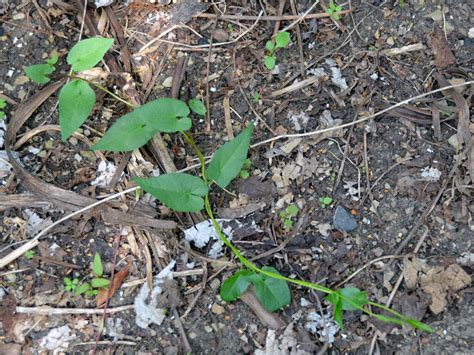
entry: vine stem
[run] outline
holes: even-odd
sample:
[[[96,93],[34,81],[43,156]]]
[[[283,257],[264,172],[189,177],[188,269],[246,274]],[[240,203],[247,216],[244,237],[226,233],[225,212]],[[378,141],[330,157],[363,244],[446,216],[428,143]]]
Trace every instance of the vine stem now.
[[[245,267],[253,271],[269,277],[288,282],[289,283],[301,286],[325,293],[329,295],[336,294],[342,301],[346,302],[361,311],[372,317],[383,320],[398,324],[403,323],[410,324],[408,318],[390,308],[374,302],[368,301],[367,304],[384,310],[391,313],[395,317],[387,317],[374,313],[370,310],[358,304],[338,291],[332,289],[321,285],[301,280],[293,279],[286,277],[282,275],[261,269],[244,257],[238,248],[234,246],[224,234],[219,224],[214,216],[208,193],[207,192],[204,203],[206,212],[212,223],[221,241],[226,245]],[[186,140],[191,146],[197,155],[199,159],[201,167],[203,179],[208,187],[213,182],[208,179],[205,163],[205,157],[197,146],[192,138],[184,132],[181,131]]]
[[[123,103],[129,107],[131,108],[135,108],[139,107],[129,102],[117,95],[112,92],[103,86],[90,80],[71,74],[69,77],[72,79],[81,80],[88,83],[89,84],[94,86],[100,90],[106,93],[115,99]]]

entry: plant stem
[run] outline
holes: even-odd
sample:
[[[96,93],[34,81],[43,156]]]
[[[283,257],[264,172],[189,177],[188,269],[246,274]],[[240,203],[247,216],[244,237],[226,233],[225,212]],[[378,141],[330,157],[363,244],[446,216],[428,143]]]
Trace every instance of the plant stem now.
[[[131,108],[135,108],[139,107],[123,99],[109,90],[103,86],[90,80],[71,74],[70,78],[84,81],[91,85],[92,85],[104,92],[108,94],[117,100],[123,103]]]

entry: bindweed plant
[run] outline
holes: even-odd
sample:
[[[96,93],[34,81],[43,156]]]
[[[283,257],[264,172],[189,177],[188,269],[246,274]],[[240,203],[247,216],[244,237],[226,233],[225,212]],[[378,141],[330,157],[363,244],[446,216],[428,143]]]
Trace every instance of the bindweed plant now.
[[[269,70],[274,70],[276,63],[276,58],[275,53],[278,49],[285,48],[289,45],[291,41],[289,32],[284,31],[278,33],[275,37],[275,41],[270,40],[266,42],[265,48],[268,50],[268,54],[264,56],[264,63],[265,67]]]
[[[255,124],[250,123],[235,138],[221,146],[216,152],[208,164],[191,136],[186,132],[191,128],[192,122],[189,116],[192,110],[195,114],[202,115],[206,113],[206,108],[200,100],[192,100],[187,104],[180,100],[168,98],[160,98],[137,107],[127,102],[100,85],[81,78],[78,73],[91,68],[100,62],[113,43],[112,39],[92,38],[81,41],[72,48],[67,57],[67,63],[71,65],[73,79],[61,89],[59,96],[59,113],[62,140],[66,140],[87,118],[95,103],[95,94],[90,84],[128,105],[133,110],[119,118],[105,133],[98,143],[92,146],[92,150],[105,150],[115,152],[128,152],[142,147],[159,132],[168,133],[180,133],[196,153],[201,165],[200,176],[183,173],[169,173],[149,178],[133,177],[140,188],[152,195],[169,208],[177,212],[198,212],[204,209],[222,242],[230,249],[244,268],[237,272],[223,283],[220,293],[223,300],[230,302],[238,298],[251,284],[255,289],[257,297],[266,309],[274,311],[288,305],[291,300],[289,284],[306,287],[327,294],[326,300],[333,305],[334,318],[338,325],[343,329],[343,311],[361,311],[380,320],[397,324],[409,324],[416,328],[431,332],[432,328],[419,321],[408,318],[382,305],[369,301],[365,292],[353,287],[334,290],[322,285],[283,276],[270,266],[258,267],[247,259],[226,237],[215,217],[210,198],[210,192],[215,186],[224,190],[241,172],[245,164]],[[99,255],[95,254],[93,266],[94,277],[91,281],[76,287],[74,292],[87,293],[108,285],[108,280],[101,278],[103,271]],[[272,56],[276,49],[285,47],[289,42],[289,35],[282,32],[276,38],[276,44],[266,46]],[[372,308],[380,308],[391,316],[374,313]],[[289,210],[289,216],[294,217],[296,212]]]

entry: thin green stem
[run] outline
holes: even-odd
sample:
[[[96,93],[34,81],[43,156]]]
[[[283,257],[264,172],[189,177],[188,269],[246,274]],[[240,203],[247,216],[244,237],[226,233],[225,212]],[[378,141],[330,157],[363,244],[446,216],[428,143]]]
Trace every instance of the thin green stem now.
[[[308,288],[328,294],[337,294],[340,300],[344,301],[361,311],[372,317],[379,318],[379,315],[374,313],[368,309],[356,303],[351,299],[346,297],[339,292],[324,286],[306,281],[288,278],[279,274],[264,270],[259,268],[243,256],[239,249],[232,244],[224,234],[213,213],[208,193],[205,197],[205,210],[222,242],[226,245],[245,267],[255,272],[283,281]],[[204,156],[197,146],[192,138],[185,133],[181,132],[198,156],[201,166],[203,179],[209,187],[210,182],[208,180]],[[385,320],[391,320],[391,322],[399,324],[402,323],[410,324],[408,321],[409,319],[397,312],[383,305],[369,301],[367,304],[387,311],[396,317],[384,317]]]
[[[123,103],[131,108],[135,108],[139,107],[123,99],[109,90],[103,86],[90,80],[71,74],[70,77],[73,79],[81,80],[86,82],[92,85],[111,96],[117,100]]]

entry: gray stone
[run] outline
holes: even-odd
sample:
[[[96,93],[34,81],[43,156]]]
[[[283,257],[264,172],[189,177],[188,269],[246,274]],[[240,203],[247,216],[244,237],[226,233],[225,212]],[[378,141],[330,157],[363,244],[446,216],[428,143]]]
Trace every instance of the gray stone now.
[[[348,232],[355,230],[358,226],[357,222],[353,216],[343,207],[342,206],[338,206],[335,211],[333,219],[333,223],[334,227],[335,228],[341,231]]]

